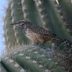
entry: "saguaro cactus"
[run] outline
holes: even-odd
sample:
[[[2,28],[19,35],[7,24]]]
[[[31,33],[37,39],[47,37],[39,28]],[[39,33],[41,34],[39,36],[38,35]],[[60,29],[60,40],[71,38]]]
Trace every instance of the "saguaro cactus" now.
[[[4,68],[9,72],[51,72],[49,71],[56,72],[71,72],[72,70],[72,38],[72,6],[72,2],[71,4],[70,0],[38,0],[10,0],[6,15],[4,20],[5,24],[4,26],[5,34],[4,34],[6,42],[6,47],[8,54],[9,57],[2,58],[2,59],[1,63]],[[50,45],[53,45],[53,43],[51,42],[49,42],[47,46],[48,46],[46,49],[44,49],[36,47],[37,48],[28,45],[32,44],[30,42],[24,34],[18,28],[14,27],[11,25],[10,24],[14,22],[20,20],[24,20],[22,19],[27,19],[31,21],[34,24],[36,24],[45,28],[51,31],[56,34],[59,38],[67,40],[68,41],[61,42],[63,43],[58,44],[58,46],[49,46],[49,44],[50,43]],[[22,51],[18,51],[18,47],[19,49],[23,48]],[[27,45],[30,47],[25,47],[25,45]],[[60,39],[59,41],[61,41]]]

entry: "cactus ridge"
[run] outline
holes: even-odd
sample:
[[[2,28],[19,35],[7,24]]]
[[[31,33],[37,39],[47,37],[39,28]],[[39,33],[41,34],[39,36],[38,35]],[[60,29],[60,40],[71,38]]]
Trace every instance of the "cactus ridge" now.
[[[57,8],[57,12],[58,12],[62,20],[64,25],[66,26],[67,30],[69,30],[69,33],[72,33],[72,29],[71,28],[72,26],[69,21],[65,12],[60,4],[59,5],[55,3],[55,7]]]
[[[27,49],[23,51],[21,51],[15,54],[8,57],[2,58],[1,64],[8,70],[6,71],[15,72],[21,72],[19,71],[23,70],[27,72],[52,72],[50,71],[55,72],[57,71],[61,72],[65,72],[65,69],[60,66],[57,61],[58,60],[53,59],[46,51],[46,50],[38,48],[33,48],[35,47],[28,49]],[[50,48],[48,49],[49,51],[50,53]]]

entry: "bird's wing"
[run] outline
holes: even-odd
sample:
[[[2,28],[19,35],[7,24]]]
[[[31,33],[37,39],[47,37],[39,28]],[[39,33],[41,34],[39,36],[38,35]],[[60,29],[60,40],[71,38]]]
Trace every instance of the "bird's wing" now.
[[[55,36],[57,35],[53,33],[39,26],[31,26],[32,31],[39,34],[47,36]]]

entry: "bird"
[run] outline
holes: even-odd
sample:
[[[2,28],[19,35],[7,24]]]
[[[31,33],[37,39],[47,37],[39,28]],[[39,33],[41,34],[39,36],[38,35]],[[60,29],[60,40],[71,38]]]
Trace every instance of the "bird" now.
[[[27,20],[21,20],[17,21],[14,23],[11,24],[14,25],[22,30],[22,31],[25,35],[32,43],[33,44],[40,44],[38,43],[42,44],[47,43],[45,42],[53,40],[56,35],[57,34],[55,34],[44,28],[38,25],[32,23],[31,21]]]

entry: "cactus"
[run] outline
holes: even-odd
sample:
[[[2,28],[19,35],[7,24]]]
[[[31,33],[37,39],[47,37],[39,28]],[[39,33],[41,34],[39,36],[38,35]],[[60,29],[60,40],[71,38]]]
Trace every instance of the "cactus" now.
[[[71,63],[72,61],[71,57],[72,58],[72,28],[71,30],[72,24],[72,5],[69,1],[71,0],[65,1],[67,0],[10,0],[9,4],[4,21],[5,25],[4,26],[5,35],[4,33],[5,39],[6,47],[8,54],[8,56],[4,58],[4,56],[1,61],[2,62],[0,62],[3,67],[8,71],[6,72],[51,72],[71,72],[72,67]],[[67,40],[67,41],[62,42],[59,40],[62,43],[60,43],[57,45],[52,46],[52,42],[48,42],[47,46],[46,46],[47,48],[43,49],[40,47],[35,46],[37,47],[28,46],[32,44],[30,42],[27,38],[19,29],[14,26],[10,25],[11,23],[20,20],[24,20],[22,19],[27,19],[31,21],[34,24],[38,24],[38,25],[48,29],[49,30],[56,34],[59,38]],[[22,49],[20,52],[21,47]],[[26,44],[26,48],[25,46]]]
[[[24,50],[20,51],[16,52],[18,53],[13,54],[8,57],[2,58],[1,63],[6,69],[8,72],[21,72],[21,70],[23,70],[27,72],[47,72],[49,71],[58,72],[56,71],[61,72],[65,72],[65,69],[61,66],[59,65],[57,61],[53,58],[53,52],[49,47],[48,51],[49,50],[47,53],[45,49],[42,49],[37,47],[33,47],[31,46],[30,48],[30,45],[29,48],[27,48],[23,51]]]

